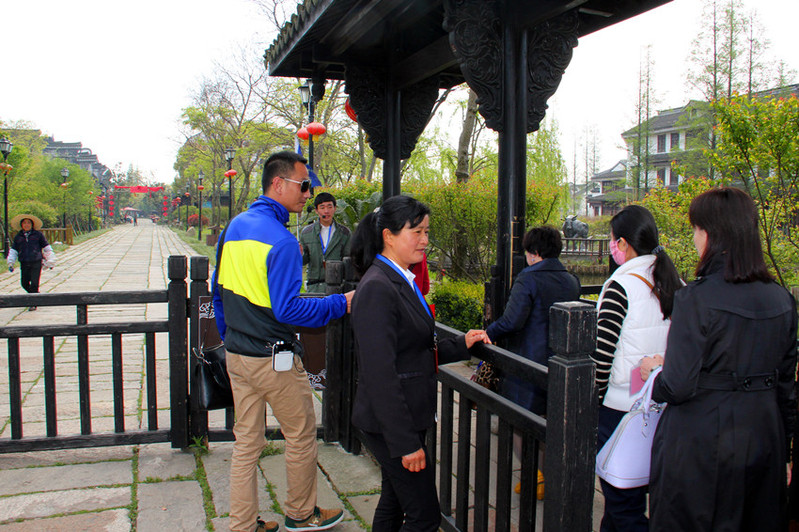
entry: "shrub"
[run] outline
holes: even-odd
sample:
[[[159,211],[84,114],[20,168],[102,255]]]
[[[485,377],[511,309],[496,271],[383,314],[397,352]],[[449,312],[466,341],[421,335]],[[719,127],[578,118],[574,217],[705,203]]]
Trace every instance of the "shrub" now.
[[[484,288],[482,284],[474,284],[461,281],[449,281],[435,285],[433,294],[430,300],[435,306],[437,321],[461,331],[483,328]]]
[[[61,227],[61,216],[59,211],[47,204],[37,200],[27,200],[14,203],[9,209],[8,219],[10,220],[15,216],[22,213],[32,214],[38,217],[43,223],[44,227]],[[9,232],[12,233],[12,238],[15,233],[9,223]]]
[[[199,218],[198,214],[191,214],[188,216],[188,220],[189,226],[190,226],[194,227],[198,225],[198,218]],[[204,215],[203,214],[202,222],[204,227],[208,226],[209,222],[208,218]]]

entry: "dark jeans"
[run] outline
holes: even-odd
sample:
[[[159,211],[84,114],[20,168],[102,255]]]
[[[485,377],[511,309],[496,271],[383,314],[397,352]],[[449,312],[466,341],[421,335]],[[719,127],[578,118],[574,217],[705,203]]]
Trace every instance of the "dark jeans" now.
[[[21,262],[21,286],[29,293],[39,293],[39,288],[40,277],[42,266],[42,261],[34,261],[32,262]]]
[[[645,532],[649,530],[648,520],[645,515],[647,486],[638,488],[624,489],[617,488],[600,479],[601,486],[605,501],[605,510],[600,529],[601,532]],[[611,409],[602,405],[599,411],[597,447],[598,451],[610,437],[626,412]]]
[[[381,496],[376,509],[372,525],[372,532],[434,532],[439,529],[441,515],[435,483],[435,465],[431,463],[430,456],[425,446],[427,465],[422,471],[413,473],[403,467],[401,457],[392,458],[382,434],[363,433],[364,443],[380,464],[382,475]],[[424,433],[419,433],[420,448],[424,443]]]

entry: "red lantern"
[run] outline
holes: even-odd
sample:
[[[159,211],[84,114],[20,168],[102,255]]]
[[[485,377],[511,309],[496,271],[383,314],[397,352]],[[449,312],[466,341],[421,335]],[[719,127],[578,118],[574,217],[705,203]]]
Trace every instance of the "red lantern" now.
[[[198,185],[197,189],[199,190],[197,191],[202,191],[204,190],[204,186],[202,185]]]
[[[308,133],[312,135],[316,138],[326,133],[326,129],[324,125],[320,123],[316,122],[311,122],[307,127]]]
[[[237,171],[233,169],[230,169],[224,173],[224,176],[229,178],[233,177],[237,175]]]
[[[345,102],[345,111],[348,117],[350,117],[353,121],[358,122],[357,115],[352,107],[350,103],[350,99],[349,96]]]
[[[309,136],[309,132],[307,128],[306,127],[302,127],[298,130],[297,135],[298,137],[303,140],[308,140]]]
[[[90,195],[93,195],[93,191],[89,190],[91,191],[88,191],[89,196]]]

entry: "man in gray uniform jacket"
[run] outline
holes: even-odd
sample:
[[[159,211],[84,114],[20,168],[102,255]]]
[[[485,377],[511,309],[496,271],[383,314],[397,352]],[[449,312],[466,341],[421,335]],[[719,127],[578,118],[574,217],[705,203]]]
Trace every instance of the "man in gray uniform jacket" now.
[[[336,199],[332,194],[324,192],[317,195],[314,201],[314,207],[318,215],[318,220],[303,229],[300,238],[303,260],[303,264],[308,266],[306,282],[306,290],[310,293],[325,293],[325,272],[324,265],[326,260],[335,260],[339,261],[350,254],[350,230],[334,221],[334,215],[336,211]]]

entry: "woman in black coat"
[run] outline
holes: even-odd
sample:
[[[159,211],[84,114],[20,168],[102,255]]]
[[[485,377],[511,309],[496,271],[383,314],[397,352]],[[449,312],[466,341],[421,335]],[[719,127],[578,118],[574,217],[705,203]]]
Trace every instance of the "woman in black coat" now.
[[[366,216],[359,224],[353,237],[352,254],[356,269],[363,275],[352,301],[352,317],[358,366],[358,383],[352,417],[353,424],[363,431],[364,442],[381,465],[382,487],[372,526],[372,531],[438,531],[441,516],[435,484],[434,467],[425,446],[425,431],[434,426],[436,410],[436,378],[437,364],[468,358],[468,350],[475,342],[488,340],[485,332],[473,330],[459,337],[436,341],[434,319],[409,270],[410,266],[421,261],[428,242],[429,210],[425,205],[410,197],[396,196],[386,200],[377,211]]]
[[[654,383],[653,400],[668,403],[659,423],[653,443],[650,483],[650,529],[654,531],[774,531],[784,529],[787,447],[794,425],[796,413],[795,386],[797,316],[793,298],[771,278],[763,259],[755,205],[749,196],[737,189],[721,188],[702,193],[690,203],[689,218],[694,230],[694,242],[700,257],[696,281],[676,293],[663,370]],[[664,360],[657,356],[642,360],[642,378]]]

